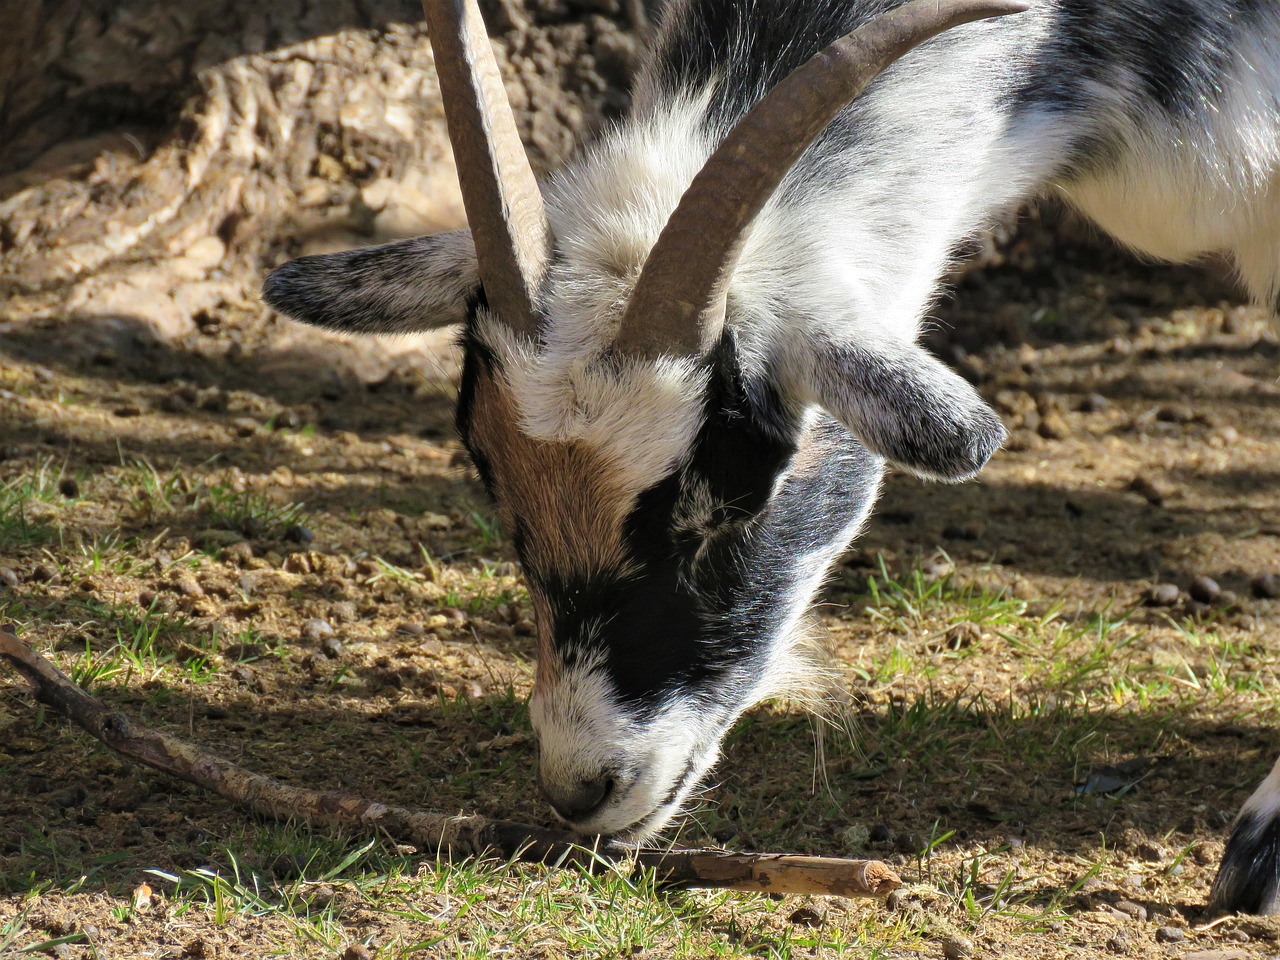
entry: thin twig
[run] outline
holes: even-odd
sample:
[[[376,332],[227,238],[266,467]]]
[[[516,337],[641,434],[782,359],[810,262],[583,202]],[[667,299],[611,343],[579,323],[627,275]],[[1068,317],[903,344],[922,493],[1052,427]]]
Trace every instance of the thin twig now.
[[[31,684],[36,698],[62,714],[119,753],[212,792],[252,812],[276,820],[303,819],[315,825],[374,833],[447,856],[491,856],[554,864],[578,864],[589,868],[596,863],[633,861],[653,870],[663,885],[854,897],[883,897],[902,884],[898,876],[881,861],[730,852],[710,849],[640,849],[604,838],[587,839],[572,833],[509,821],[407,809],[340,792],[296,788],[245,769],[175,738],[132,721],[92,696],[18,638],[12,627],[0,624],[0,659],[5,660]]]

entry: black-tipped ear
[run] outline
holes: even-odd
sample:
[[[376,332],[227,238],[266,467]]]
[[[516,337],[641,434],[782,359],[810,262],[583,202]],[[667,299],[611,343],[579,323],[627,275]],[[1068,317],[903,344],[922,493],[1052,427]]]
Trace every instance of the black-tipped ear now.
[[[469,231],[464,230],[335,253],[302,257],[278,267],[267,277],[262,290],[263,301],[282,314],[311,325],[352,333],[387,334],[420,331],[463,322],[479,288],[475,249]]]
[[[895,346],[891,351],[873,352],[852,345],[827,342],[816,349],[808,376],[813,399],[838,419],[871,450],[923,478],[954,482],[974,477],[1008,436],[1000,419],[969,384],[926,351],[913,345]]]

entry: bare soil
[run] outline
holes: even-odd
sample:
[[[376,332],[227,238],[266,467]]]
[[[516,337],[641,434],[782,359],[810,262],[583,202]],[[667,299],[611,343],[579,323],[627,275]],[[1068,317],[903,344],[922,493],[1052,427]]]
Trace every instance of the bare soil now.
[[[267,313],[252,294],[264,271],[284,256],[453,226],[460,217],[424,43],[409,8],[359,4],[294,36],[267,9],[226,34],[241,45],[196,56],[175,40],[181,96],[156,94],[143,123],[86,127],[75,97],[48,144],[33,127],[0,157],[11,169],[0,205],[0,492],[0,614],[119,708],[297,785],[347,788],[398,803],[542,822],[526,711],[535,641],[513,554],[451,429],[455,357],[446,338],[360,345],[302,330]],[[881,941],[892,955],[1090,955],[1261,957],[1280,953],[1280,926],[1237,918],[1206,929],[1200,913],[1231,816],[1275,759],[1277,684],[1280,553],[1280,344],[1271,318],[1244,304],[1216,269],[1144,266],[1053,212],[1029,215],[938,307],[933,346],[974,381],[1005,417],[1013,437],[976,483],[943,487],[894,476],[871,525],[840,567],[819,611],[849,689],[849,736],[829,729],[817,756],[810,722],[782,704],[752,712],[679,840],[886,858],[918,883],[890,906],[843,904],[814,917],[787,906],[749,937],[738,935],[732,901],[700,900],[690,943],[636,943],[654,956],[869,953]],[[148,870],[236,869],[284,879],[306,869],[227,805],[121,761],[35,706],[14,680],[0,679],[0,923],[23,923],[13,948],[71,935],[60,956],[334,956],[271,915],[183,912]],[[634,43],[620,9],[508,5],[490,8],[538,166],[557,163],[579,135],[616,109]],[[339,883],[336,937],[400,955],[435,930],[464,956],[468,921],[377,909]],[[1081,788],[1093,767],[1155,756],[1121,791]],[[609,953],[550,941],[508,950],[529,957]],[[520,871],[490,895],[497,911],[538,880]],[[96,37],[152,36],[159,30],[98,25]],[[157,888],[155,906],[128,909],[141,882]],[[812,948],[788,945],[816,928]]]

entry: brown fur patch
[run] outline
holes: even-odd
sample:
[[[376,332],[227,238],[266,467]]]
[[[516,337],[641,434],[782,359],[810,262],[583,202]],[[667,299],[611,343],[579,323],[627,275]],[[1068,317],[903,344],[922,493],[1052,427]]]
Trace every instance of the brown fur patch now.
[[[566,579],[590,576],[601,572],[626,573],[628,557],[623,538],[623,524],[632,507],[636,491],[626,489],[609,461],[581,442],[555,442],[530,437],[520,430],[516,407],[508,385],[497,372],[481,371],[476,380],[468,442],[489,461],[499,515],[509,530],[524,529],[523,560],[535,574]],[[537,685],[543,687],[559,678],[559,660],[552,647],[550,610],[531,584],[530,591],[538,622],[539,654]]]

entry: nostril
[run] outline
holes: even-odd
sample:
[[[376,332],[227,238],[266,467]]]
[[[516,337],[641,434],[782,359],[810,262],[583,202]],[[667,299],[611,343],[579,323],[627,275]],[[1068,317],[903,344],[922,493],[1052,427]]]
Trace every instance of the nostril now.
[[[565,788],[554,788],[544,785],[544,790],[553,807],[560,816],[569,821],[579,821],[587,818],[607,802],[615,788],[615,778],[611,775],[606,774],[596,778],[588,779],[584,778],[573,785]]]

